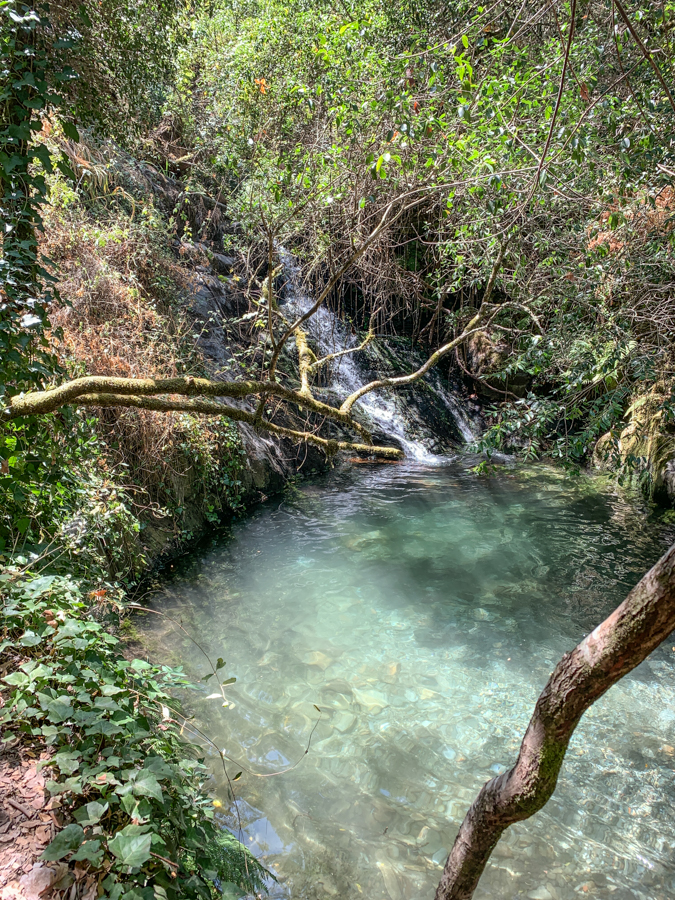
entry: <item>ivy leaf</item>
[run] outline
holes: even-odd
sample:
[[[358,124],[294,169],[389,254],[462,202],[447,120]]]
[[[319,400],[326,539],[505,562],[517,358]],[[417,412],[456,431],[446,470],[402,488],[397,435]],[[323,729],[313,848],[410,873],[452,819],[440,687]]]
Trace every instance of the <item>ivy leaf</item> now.
[[[108,809],[108,803],[102,804],[96,801],[91,801],[84,806],[77,810],[74,814],[76,821],[80,824],[86,826],[97,824]]]
[[[146,769],[140,770],[134,781],[133,788],[134,795],[139,796],[150,796],[162,803],[164,799],[161,787],[158,782],[154,774]]]
[[[108,847],[110,851],[124,866],[141,867],[151,856],[150,850],[152,838],[150,834],[138,835],[140,834],[125,835],[118,833],[113,840],[108,842]]]
[[[69,702],[70,698],[66,696],[62,698],[58,698],[48,703],[46,707],[49,721],[57,724],[66,720],[72,715],[73,710]]]
[[[83,842],[84,836],[84,832],[81,826],[77,824],[70,824],[60,831],[42,854],[40,858],[46,861],[56,861],[60,860],[74,850],[78,849]]]
[[[80,765],[81,755],[73,751],[58,752],[53,759],[53,762],[58,766],[60,771],[66,775],[72,775],[76,772]]]
[[[22,672],[15,672],[1,679],[8,684],[14,686],[19,686],[23,687],[27,686],[30,682],[29,676]]]
[[[20,636],[19,643],[23,646],[35,646],[42,642],[42,637],[30,629],[27,629],[21,637]]]
[[[83,843],[71,859],[74,861],[86,861],[90,862],[95,866],[99,866],[102,860],[103,854],[100,840],[91,840]]]

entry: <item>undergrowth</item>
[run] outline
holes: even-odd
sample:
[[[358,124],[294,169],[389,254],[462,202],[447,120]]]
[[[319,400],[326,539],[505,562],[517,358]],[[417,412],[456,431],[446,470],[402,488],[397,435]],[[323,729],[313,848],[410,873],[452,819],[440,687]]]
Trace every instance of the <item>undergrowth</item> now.
[[[101,409],[88,412],[65,410],[58,415],[0,425],[0,564],[20,555],[32,560],[46,556],[54,572],[85,571],[94,577],[133,580],[145,564],[147,546],[155,553],[168,538],[184,542],[194,537],[197,509],[212,524],[241,507],[244,455],[237,427],[224,418],[204,420],[187,414],[128,409]],[[166,377],[204,374],[204,363],[197,345],[199,334],[187,304],[193,274],[189,264],[171,246],[176,236],[145,183],[132,184],[119,173],[120,159],[110,153],[106,159],[78,144],[70,154],[88,168],[90,179],[82,177],[76,189],[56,171],[48,176],[49,197],[41,246],[56,276],[59,300],[50,311],[51,328],[45,339],[67,375],[95,374],[128,377]]]
[[[197,749],[181,736],[182,717],[171,690],[192,687],[181,669],[152,665],[142,660],[127,661],[121,654],[120,641],[106,629],[114,604],[108,604],[105,588],[87,597],[81,584],[67,576],[44,575],[35,577],[14,568],[0,573],[0,599],[3,614],[0,647],[2,745],[33,741],[50,748],[48,791],[64,825],[42,855],[44,860],[68,862],[72,881],[96,877],[98,896],[118,900],[173,900],[180,897],[214,900],[217,896],[264,892],[267,872],[235,837],[218,823],[216,811],[203,786],[208,774]]]

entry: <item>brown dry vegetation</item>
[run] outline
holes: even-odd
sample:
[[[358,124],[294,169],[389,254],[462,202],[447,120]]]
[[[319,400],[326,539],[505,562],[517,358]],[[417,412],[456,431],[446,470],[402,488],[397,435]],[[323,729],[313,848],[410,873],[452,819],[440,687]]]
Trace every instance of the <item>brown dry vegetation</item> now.
[[[201,374],[203,361],[197,347],[197,334],[183,303],[190,286],[191,271],[186,262],[171,253],[169,229],[149,197],[145,205],[135,202],[124,192],[109,192],[104,199],[85,204],[74,196],[48,209],[42,248],[58,275],[58,289],[65,303],[52,314],[52,340],[68,373],[138,377]],[[209,496],[211,480],[232,450],[232,427],[217,420],[198,419],[185,414],[126,409],[96,409],[98,434],[105,444],[107,462],[127,485],[142,489],[130,491],[138,511],[166,518],[166,512],[178,512],[173,529],[178,532],[187,493]]]

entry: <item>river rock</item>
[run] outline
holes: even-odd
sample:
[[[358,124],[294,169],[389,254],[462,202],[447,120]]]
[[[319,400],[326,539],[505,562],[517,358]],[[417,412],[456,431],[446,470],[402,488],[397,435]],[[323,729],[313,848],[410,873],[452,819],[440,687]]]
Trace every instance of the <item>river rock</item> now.
[[[332,659],[322,652],[318,651],[314,651],[304,655],[303,660],[306,664],[319,667],[324,671],[331,665]]]
[[[356,716],[346,711],[341,711],[331,721],[332,726],[338,731],[342,733],[346,733],[352,728],[356,721]]]
[[[365,708],[368,712],[376,715],[389,705],[388,699],[384,694],[377,691],[363,691],[356,689],[353,692],[355,698],[358,703]]]
[[[547,886],[542,885],[531,891],[526,896],[531,900],[555,900],[554,896],[551,892]]]

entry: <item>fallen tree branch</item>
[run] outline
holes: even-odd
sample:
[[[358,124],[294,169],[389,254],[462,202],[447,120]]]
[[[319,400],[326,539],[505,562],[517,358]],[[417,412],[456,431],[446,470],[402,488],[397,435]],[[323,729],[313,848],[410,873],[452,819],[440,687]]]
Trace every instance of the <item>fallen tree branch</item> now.
[[[342,450],[393,459],[403,458],[403,452],[397,448],[335,440],[321,437],[311,431],[301,431],[281,426],[264,419],[258,419],[256,413],[205,399],[172,400],[164,398],[108,394],[85,394],[78,399],[78,404],[83,406],[136,408],[164,412],[188,412],[205,415],[221,415],[234,421],[239,421],[280,436],[289,438],[297,442],[305,442],[321,448],[330,456]]]
[[[373,324],[377,309],[371,316],[371,320],[369,329],[365,338],[358,346],[348,348],[328,354],[322,358],[316,359],[310,364],[310,371],[313,373],[322,366],[344,356],[364,350],[374,338]]]
[[[353,430],[367,442],[371,441],[370,432],[363,426],[334,407],[275,382],[259,381],[224,382],[188,376],[160,379],[149,378],[141,379],[104,376],[86,376],[44,391],[27,393],[10,398],[9,404],[0,414],[0,420],[10,420],[26,416],[50,413],[73,402],[81,402],[82,397],[95,394],[100,398],[113,395],[117,398],[116,402],[107,405],[135,405],[122,402],[122,397],[156,397],[160,395],[179,395],[189,397],[223,397],[244,399],[254,395],[272,395],[296,404],[303,408],[327,417]]]
[[[310,385],[310,377],[312,370],[312,366],[316,361],[316,356],[309,347],[307,340],[307,336],[304,330],[298,327],[295,332],[295,340],[299,358],[299,372],[301,381],[300,394],[304,397],[312,397]]]
[[[340,407],[340,412],[346,415],[350,414],[353,406],[361,397],[374,390],[384,387],[398,387],[410,384],[420,379],[448,353],[471,336],[484,330],[484,326],[477,327],[465,330],[457,337],[440,348],[418,369],[409,375],[390,378],[381,378],[362,386],[346,398]],[[472,321],[477,320],[477,316]]]
[[[506,828],[533,815],[544,806],[553,793],[571,736],[585,711],[613,685],[643,661],[675,629],[675,544],[642,579],[613,613],[558,663],[540,696],[522,742],[517,762],[512,769],[488,782],[482,789],[466,815],[445,866],[434,900],[471,900],[490,855]]]

